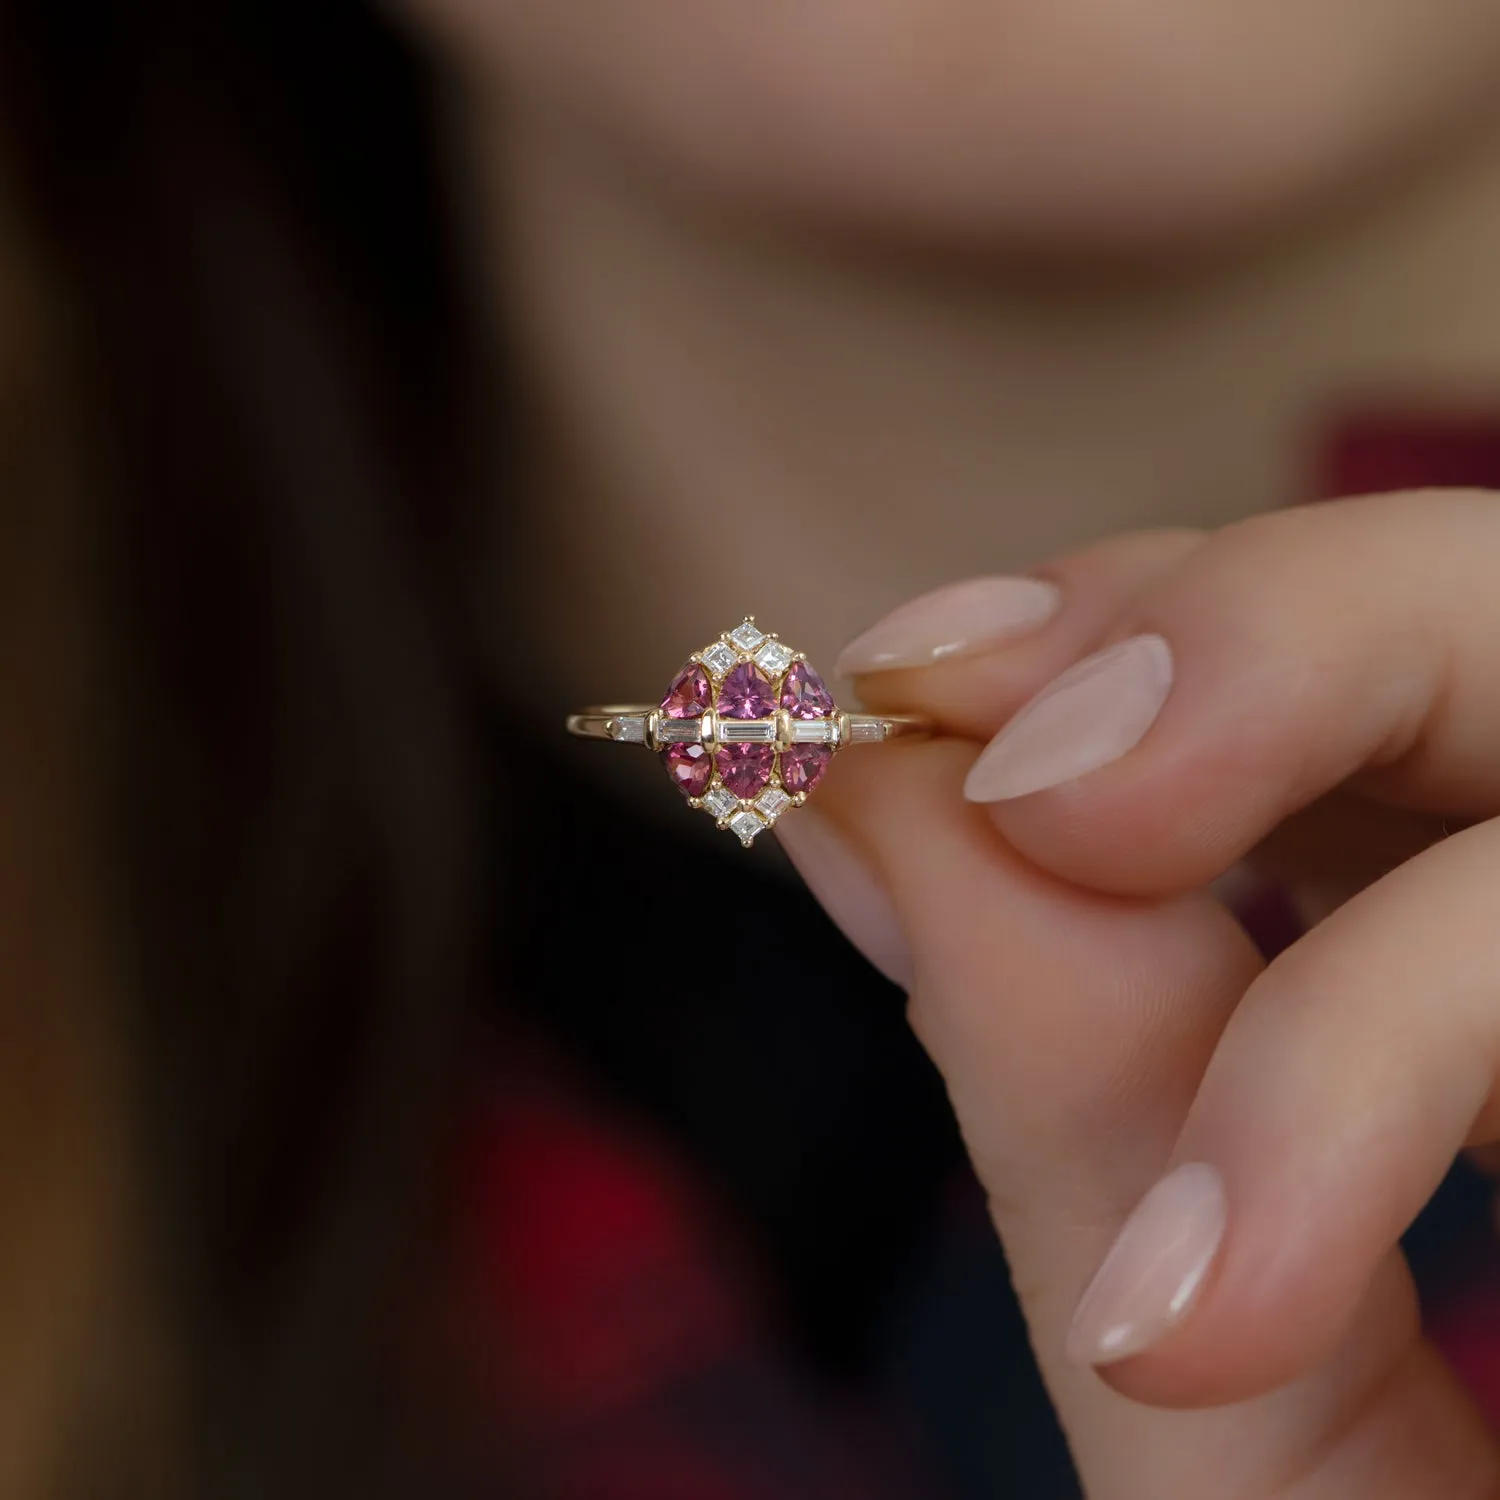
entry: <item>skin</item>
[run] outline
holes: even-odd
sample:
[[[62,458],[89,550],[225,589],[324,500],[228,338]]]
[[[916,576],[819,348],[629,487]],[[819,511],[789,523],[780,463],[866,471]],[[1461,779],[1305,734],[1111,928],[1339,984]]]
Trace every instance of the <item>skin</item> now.
[[[1307,0],[1297,6],[1180,0],[929,0],[850,0],[748,7],[726,0],[625,0],[605,8],[590,0],[409,0],[472,70],[502,69],[530,106],[572,119],[653,174],[736,205],[879,229],[882,234],[989,244],[1170,246],[1262,225],[1432,147],[1482,107],[1500,72],[1500,8],[1464,0]]]
[[[1500,537],[1493,495],[1425,494],[1384,497],[1263,518],[1201,538],[1179,533],[1125,537],[1043,567],[1068,601],[1050,624],[1024,642],[942,666],[864,679],[872,704],[933,714],[943,732],[935,743],[844,762],[818,805],[889,898],[912,985],[912,1021],[946,1077],[1025,1301],[1040,1359],[1092,1496],[1493,1496],[1500,1481],[1495,1444],[1422,1335],[1397,1241],[1462,1147],[1496,1140],[1500,1018],[1491,983],[1498,805],[1489,549]],[[1140,745],[1116,762],[1052,789],[980,809],[962,798],[973,747],[1080,655],[1146,631],[1162,634],[1176,654],[1176,679],[1162,714]],[[1227,1178],[1231,1225],[1205,1288],[1184,1319],[1146,1352],[1095,1373],[1067,1360],[1063,1346],[1076,1301],[1130,1208],[1174,1162],[1209,1162]],[[1330,914],[1266,970],[1205,886],[1246,858],[1314,883]],[[836,910],[848,900],[847,875],[815,860],[805,868]],[[1349,858],[1349,831],[1367,833],[1368,862]],[[1277,840],[1325,857],[1288,859]]]
[[[1307,416],[1363,387],[1484,395],[1499,377],[1500,5],[1457,0],[1322,0],[1310,5],[882,0],[774,7],[661,0],[405,0],[413,19],[456,59],[505,331],[538,403],[525,555],[555,562],[500,581],[549,650],[558,699],[640,692],[744,600],[818,658],[898,600],[947,579],[1035,563],[1062,588],[1064,607],[1048,626],[999,650],[860,681],[867,702],[935,715],[934,741],[842,758],[812,808],[784,824],[789,851],[830,911],[911,987],[913,1025],[946,1078],[1091,1500],[1372,1496],[1461,1500],[1500,1493],[1495,1447],[1421,1333],[1396,1240],[1459,1148],[1494,1140],[1500,1010],[1493,993],[1500,746],[1492,559],[1500,553],[1494,497],[1401,497],[1242,521],[1293,499]],[[1081,779],[986,809],[961,793],[980,746],[1051,679],[1096,648],[1149,630],[1168,641],[1177,673],[1163,714],[1137,748]],[[1181,1323],[1144,1353],[1096,1372],[1063,1350],[1075,1306],[1133,1205],[1176,1162],[1210,1162],[1226,1180],[1230,1226],[1207,1281]],[[1249,858],[1288,878],[1319,923],[1268,971],[1207,888]],[[642,609],[641,586],[746,518],[772,548],[713,548],[710,567],[671,568]],[[636,623],[602,680],[599,645],[623,613]]]

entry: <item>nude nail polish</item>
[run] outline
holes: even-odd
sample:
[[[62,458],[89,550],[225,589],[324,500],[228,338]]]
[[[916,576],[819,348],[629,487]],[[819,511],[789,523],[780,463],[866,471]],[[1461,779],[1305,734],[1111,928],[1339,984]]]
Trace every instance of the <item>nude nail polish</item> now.
[[[848,676],[932,665],[946,659],[976,654],[1024,637],[1047,623],[1060,609],[1062,595],[1057,586],[1049,581],[1021,576],[979,577],[935,590],[897,608],[845,647],[836,667],[840,675]]]
[[[971,802],[992,803],[1028,795],[1073,780],[1119,759],[1141,742],[1163,709],[1173,683],[1173,657],[1167,641],[1159,635],[1149,634],[1131,638],[1077,663],[1036,696],[1000,732],[975,763],[966,782],[965,795]]]
[[[1131,1215],[1078,1306],[1065,1347],[1070,1360],[1098,1367],[1123,1360],[1147,1350],[1178,1326],[1192,1309],[1222,1243],[1227,1221],[1226,1197],[1221,1173],[1208,1164],[1190,1163],[1176,1169],[1154,1186]]]

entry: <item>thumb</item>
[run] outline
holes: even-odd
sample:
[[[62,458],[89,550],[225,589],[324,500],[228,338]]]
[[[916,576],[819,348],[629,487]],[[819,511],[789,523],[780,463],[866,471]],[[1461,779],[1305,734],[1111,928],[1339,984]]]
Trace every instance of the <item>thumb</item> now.
[[[1378,1278],[1344,1342],[1321,1368],[1269,1396],[1212,1411],[1162,1411],[1132,1403],[1065,1354],[1075,1308],[1132,1210],[1164,1170],[1220,1033],[1260,964],[1237,925],[1206,896],[1144,901],[1069,888],[1019,858],[995,838],[993,822],[962,798],[974,751],[962,742],[941,741],[840,758],[816,805],[785,819],[780,833],[793,860],[835,917],[856,913],[850,937],[879,947],[885,967],[910,982],[912,1023],[944,1078],[1005,1247],[1041,1367],[1091,1500],[1196,1500],[1207,1494],[1328,1500],[1353,1494],[1452,1499],[1489,1492],[1491,1451],[1474,1415],[1418,1332],[1409,1283],[1395,1258]],[[1225,1224],[1209,1173],[1182,1208],[1193,1233],[1174,1235],[1135,1280],[1168,1321],[1186,1312]]]

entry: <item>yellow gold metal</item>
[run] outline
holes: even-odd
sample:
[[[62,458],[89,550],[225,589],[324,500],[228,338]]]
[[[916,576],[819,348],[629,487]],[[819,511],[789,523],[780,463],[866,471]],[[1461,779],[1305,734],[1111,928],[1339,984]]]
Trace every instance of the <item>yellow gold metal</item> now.
[[[923,715],[877,715],[840,712],[832,720],[838,727],[838,737],[828,748],[842,749],[854,745],[931,735],[932,721]],[[643,718],[647,723],[646,747],[657,751],[664,747],[657,739],[660,712],[652,705],[590,706],[567,717],[567,730],[573,736],[586,739],[619,741],[618,720]],[[710,749],[718,744],[715,715],[710,709],[698,720],[703,726],[703,744]],[[778,714],[777,749],[790,748],[790,716],[783,711]],[[872,726],[880,726],[879,741],[854,738],[855,727],[866,731]]]

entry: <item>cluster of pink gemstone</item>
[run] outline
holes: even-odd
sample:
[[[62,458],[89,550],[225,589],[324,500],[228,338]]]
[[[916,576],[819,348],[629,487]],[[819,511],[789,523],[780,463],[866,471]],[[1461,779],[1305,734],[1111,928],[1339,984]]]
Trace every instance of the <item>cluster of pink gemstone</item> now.
[[[742,661],[725,675],[715,700],[708,672],[697,661],[686,664],[661,702],[661,714],[670,721],[699,718],[712,706],[719,719],[745,722],[770,720],[780,709],[796,720],[824,719],[835,713],[834,701],[820,676],[803,661],[794,661],[779,679],[770,678],[755,662]],[[791,796],[810,792],[819,782],[832,759],[832,748],[819,744],[795,745],[779,751],[772,744],[725,744],[712,754],[700,743],[672,744],[661,752],[670,778],[687,798],[702,798],[710,787],[715,769],[723,786],[735,797],[750,802],[766,789],[779,772],[781,786]]]

